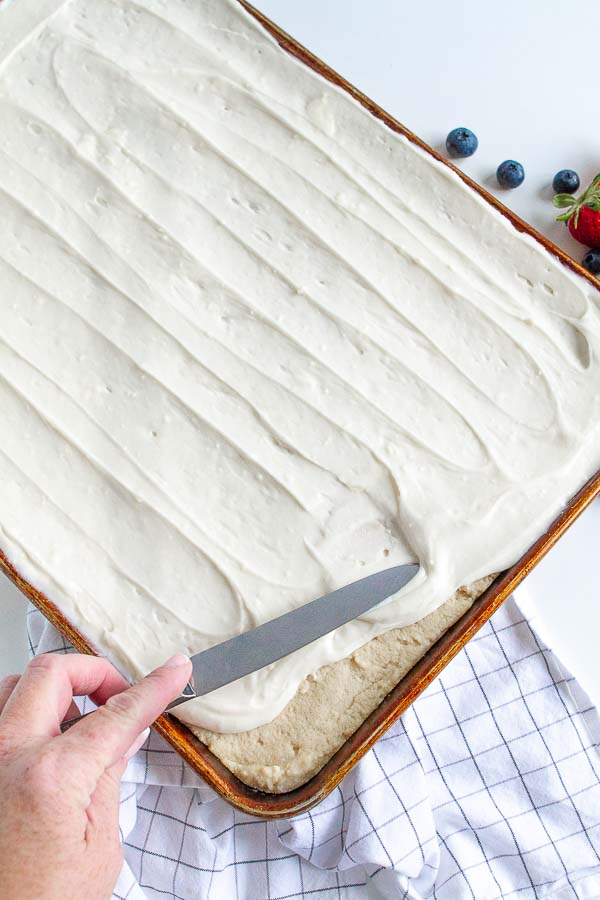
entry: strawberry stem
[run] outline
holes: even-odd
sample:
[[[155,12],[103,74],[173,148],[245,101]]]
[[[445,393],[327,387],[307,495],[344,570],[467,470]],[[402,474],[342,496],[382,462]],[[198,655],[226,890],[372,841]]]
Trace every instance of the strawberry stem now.
[[[553,203],[557,208],[566,209],[566,211],[557,217],[556,221],[561,221],[568,223],[573,217],[573,224],[576,229],[578,225],[580,211],[583,206],[587,206],[596,211],[600,211],[600,172],[594,178],[586,190],[576,198],[569,194],[564,193],[555,195],[553,199]]]

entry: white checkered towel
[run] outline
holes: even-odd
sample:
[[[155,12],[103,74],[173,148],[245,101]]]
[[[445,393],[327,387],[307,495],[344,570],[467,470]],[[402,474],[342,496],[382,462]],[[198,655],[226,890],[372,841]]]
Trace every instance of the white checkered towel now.
[[[290,900],[294,898],[425,898],[487,900],[494,898],[600,898],[600,719],[580,688],[531,629],[514,602],[510,599],[330,796],[314,810],[288,821],[261,821],[234,811],[208,789],[156,735],[129,765],[122,791],[121,826],[126,862],[114,894],[118,898],[174,898],[184,900]],[[32,653],[67,650],[61,637],[34,611],[28,619]]]

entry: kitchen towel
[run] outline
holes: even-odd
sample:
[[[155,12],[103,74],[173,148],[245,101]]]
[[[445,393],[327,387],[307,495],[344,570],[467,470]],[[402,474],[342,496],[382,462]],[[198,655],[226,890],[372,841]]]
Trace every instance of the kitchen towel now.
[[[263,821],[235,811],[211,791],[155,733],[128,766],[122,788],[120,825],[126,860],[113,897],[122,899],[171,898],[175,900],[287,900],[294,898],[394,898],[462,900],[599,898],[600,890],[600,718],[579,685],[535,634],[512,597],[504,605],[321,805],[291,820]],[[33,609],[28,620],[32,653],[69,651],[62,637]]]

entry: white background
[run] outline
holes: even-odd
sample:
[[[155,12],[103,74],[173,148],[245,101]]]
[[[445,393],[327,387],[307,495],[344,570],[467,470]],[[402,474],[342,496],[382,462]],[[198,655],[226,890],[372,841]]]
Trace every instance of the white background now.
[[[494,193],[494,171],[501,160],[514,157],[524,165],[527,179],[519,190],[496,192],[506,204],[579,259],[584,251],[554,219],[550,185],[554,172],[563,167],[575,168],[586,183],[600,170],[600,126],[597,113],[598,75],[595,42],[600,31],[600,3],[596,0],[502,0],[502,4],[481,0],[434,0],[415,2],[390,0],[254,0],[264,12],[434,147],[442,149],[447,131],[462,124],[478,133],[479,152],[461,167]],[[558,649],[567,664],[585,681],[590,694],[600,682],[600,660],[595,647],[600,626],[600,572],[595,559],[600,531],[600,509],[598,502],[527,581],[526,595],[532,599],[551,643]],[[21,668],[26,658],[22,598],[3,578],[0,582],[0,674]]]

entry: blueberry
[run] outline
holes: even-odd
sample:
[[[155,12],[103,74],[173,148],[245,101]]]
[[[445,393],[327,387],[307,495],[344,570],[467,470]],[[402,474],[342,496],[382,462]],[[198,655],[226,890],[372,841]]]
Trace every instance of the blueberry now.
[[[525,176],[525,172],[523,166],[518,162],[514,160],[506,160],[498,166],[496,174],[498,184],[503,188],[508,188],[512,189],[518,187],[523,183]]]
[[[600,249],[590,249],[584,256],[582,260],[582,264],[592,275],[600,275]]]
[[[573,194],[580,188],[580,180],[578,175],[574,170],[564,169],[556,173],[553,179],[552,185],[555,193],[564,193]]]
[[[464,127],[459,127],[451,130],[446,139],[446,148],[449,156],[455,158],[465,158],[474,154],[478,147],[478,140],[475,134],[470,130]]]

